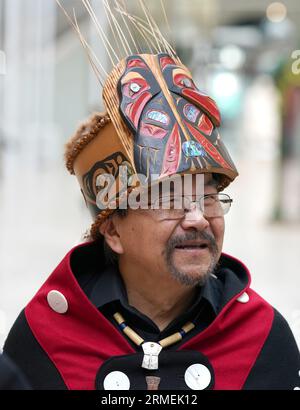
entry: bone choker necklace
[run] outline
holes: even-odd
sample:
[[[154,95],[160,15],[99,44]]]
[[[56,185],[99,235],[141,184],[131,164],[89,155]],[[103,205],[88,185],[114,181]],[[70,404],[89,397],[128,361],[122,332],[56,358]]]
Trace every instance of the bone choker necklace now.
[[[126,324],[125,320],[122,315],[117,311],[113,316],[117,323],[119,327],[129,339],[137,345],[142,347],[144,354],[143,361],[141,366],[146,369],[153,370],[158,369],[158,356],[162,349],[162,348],[167,347],[176,343],[182,340],[185,335],[195,327],[194,323],[190,321],[185,324],[179,331],[157,342],[147,342],[142,338],[132,329]]]

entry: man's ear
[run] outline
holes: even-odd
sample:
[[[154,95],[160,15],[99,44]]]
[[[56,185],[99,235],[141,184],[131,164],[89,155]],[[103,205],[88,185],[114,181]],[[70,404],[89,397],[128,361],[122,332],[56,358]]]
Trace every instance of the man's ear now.
[[[117,218],[112,217],[108,217],[100,226],[99,229],[100,233],[104,236],[106,242],[113,251],[121,255],[124,251],[120,238],[120,236],[118,232],[116,221]]]

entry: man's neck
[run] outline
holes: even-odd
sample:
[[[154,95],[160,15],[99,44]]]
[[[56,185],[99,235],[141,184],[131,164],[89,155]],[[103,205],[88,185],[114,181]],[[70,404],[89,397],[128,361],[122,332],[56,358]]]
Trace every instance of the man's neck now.
[[[170,276],[160,276],[135,274],[131,270],[130,275],[126,269],[119,268],[126,288],[129,304],[151,319],[158,327],[161,331],[177,317],[187,310],[194,300],[196,288],[183,285],[178,282]]]

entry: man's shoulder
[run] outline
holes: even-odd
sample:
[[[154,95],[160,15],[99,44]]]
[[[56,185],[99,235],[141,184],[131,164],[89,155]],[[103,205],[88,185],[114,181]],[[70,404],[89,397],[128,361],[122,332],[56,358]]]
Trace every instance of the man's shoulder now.
[[[10,357],[3,353],[0,357],[0,390],[26,390],[31,389],[27,381],[22,372],[16,364],[12,361]]]
[[[12,327],[5,342],[3,352],[9,356],[24,375],[29,382],[33,389],[66,389],[65,385],[59,373],[45,351],[42,349],[30,327],[28,324],[24,310],[22,310]]]
[[[245,383],[244,389],[256,389],[289,390],[294,389],[300,386],[300,380],[299,376],[300,366],[300,360],[299,349],[296,342],[290,327],[284,316],[273,307],[274,315],[271,328]]]

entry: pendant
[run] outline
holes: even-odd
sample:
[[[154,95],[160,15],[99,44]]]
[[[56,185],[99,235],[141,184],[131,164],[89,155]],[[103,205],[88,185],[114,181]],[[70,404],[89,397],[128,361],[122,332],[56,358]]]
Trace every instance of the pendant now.
[[[147,390],[158,390],[158,387],[161,379],[159,378],[161,377],[151,376],[146,376]]]
[[[143,368],[151,370],[155,370],[158,369],[158,356],[161,350],[162,350],[162,346],[159,344],[155,342],[147,342],[142,344],[143,352],[144,350],[144,355],[142,365]]]

